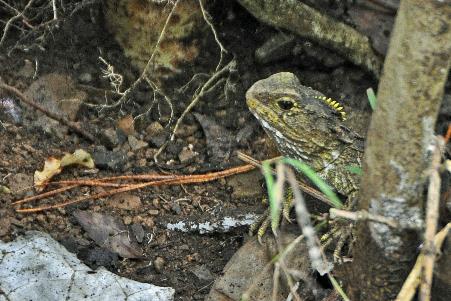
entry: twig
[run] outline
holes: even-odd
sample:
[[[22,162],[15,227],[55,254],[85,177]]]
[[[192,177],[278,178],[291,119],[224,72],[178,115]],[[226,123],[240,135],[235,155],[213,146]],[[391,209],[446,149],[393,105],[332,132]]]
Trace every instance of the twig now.
[[[318,242],[319,241],[317,237],[313,226],[310,220],[310,215],[307,208],[306,204],[298,185],[297,186],[297,181],[293,171],[288,167],[286,165],[285,171],[288,181],[293,192],[294,205],[295,207],[297,221],[306,239],[306,243],[308,248],[309,255],[311,262],[311,266],[315,269],[322,275],[330,272],[332,265],[326,261],[323,260],[321,252],[321,248]]]
[[[14,21],[24,16],[25,11],[30,7],[34,0],[30,0],[21,12],[9,19],[5,25],[3,32],[3,34],[0,40],[0,47],[2,46],[10,27]],[[14,9],[14,10],[18,11],[15,9]]]
[[[230,62],[220,70],[214,73],[209,79],[202,87],[197,95],[193,98],[191,102],[185,109],[181,115],[177,120],[175,125],[172,131],[169,141],[167,141],[160,147],[154,156],[155,162],[158,162],[158,157],[164,149],[165,149],[169,142],[175,140],[175,135],[182,122],[185,117],[194,107],[201,99],[205,95],[207,90],[213,85],[214,85],[216,80],[220,79],[222,75],[229,71],[231,67],[236,63],[233,60]]]
[[[172,134],[170,140],[173,141],[175,137],[175,134],[177,131],[184,118],[192,109],[199,101],[204,95],[205,91],[209,89],[211,85],[213,85],[216,80],[229,71],[231,67],[236,63],[233,60],[230,62],[220,70],[214,73],[210,79],[204,84],[199,93],[195,96],[191,102],[185,109],[177,121],[172,132]]]
[[[92,195],[85,196],[74,200],[54,205],[43,206],[35,208],[16,209],[16,212],[28,213],[44,211],[46,210],[64,207],[69,205],[89,200],[93,200],[106,197],[115,194],[139,189],[150,186],[171,185],[190,184],[207,182],[215,180],[236,174],[246,172],[255,168],[251,165],[244,165],[241,166],[221,171],[198,175],[183,175],[172,178],[135,184],[131,184],[120,188]]]
[[[166,32],[168,25],[170,22],[177,6],[180,0],[176,0],[173,5],[166,19],[166,21],[161,31],[157,41],[154,47],[153,51],[142,72],[138,79],[126,90],[124,91],[122,96],[121,97],[117,102],[118,104],[124,102],[128,97],[130,93],[136,89],[141,82],[147,79],[147,75],[151,66],[153,62],[160,45],[161,42]]]
[[[410,273],[404,283],[402,287],[395,300],[396,301],[410,301],[414,296],[417,288],[420,283],[421,272],[422,270],[424,258],[424,254],[422,252],[418,257],[416,262]],[[435,235],[434,240],[434,248],[439,251],[448,234],[451,228],[451,223],[448,223],[444,228]]]
[[[424,245],[422,249],[422,254],[424,255],[423,268],[419,297],[420,301],[429,301],[431,297],[431,290],[434,264],[435,260],[436,252],[434,245],[434,238],[437,228],[439,214],[440,192],[441,180],[439,171],[441,163],[441,159],[444,147],[443,137],[437,136],[435,142],[434,150],[432,155],[430,181],[428,189],[426,212],[426,224]]]
[[[210,14],[206,11],[204,7],[203,0],[199,0],[199,4],[205,21],[209,26],[211,29],[214,36],[214,38],[216,42],[220,48],[220,59],[216,68],[215,71],[218,71],[222,64],[224,56],[227,52],[227,51],[220,41],[218,37],[217,33],[210,19],[212,19],[211,18]]]
[[[67,126],[75,132],[79,134],[91,142],[95,142],[95,137],[81,128],[79,125],[64,118],[54,113],[49,111],[40,105],[33,101],[29,99],[20,91],[16,88],[7,84],[0,78],[0,88],[14,94],[23,102],[43,113],[47,116],[61,123],[62,124]]]
[[[52,0],[53,16],[53,20],[55,20],[55,22],[58,18],[56,3],[56,0]]]
[[[69,186],[68,186],[57,189],[43,193],[42,193],[38,195],[27,197],[12,203],[12,205],[17,205],[36,200],[42,199],[71,189],[80,186],[78,185],[71,185]]]
[[[333,208],[329,209],[331,219],[338,217],[354,221],[358,221],[367,220],[379,223],[385,224],[393,228],[395,228],[399,227],[399,223],[395,220],[382,216],[368,213],[368,212],[364,210],[353,212],[350,211]]]

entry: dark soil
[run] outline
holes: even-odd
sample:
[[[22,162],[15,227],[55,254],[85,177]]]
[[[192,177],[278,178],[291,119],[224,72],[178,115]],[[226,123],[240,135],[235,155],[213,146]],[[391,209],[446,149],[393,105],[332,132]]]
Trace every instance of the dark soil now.
[[[200,279],[197,272],[201,268],[219,277],[225,264],[246,239],[247,227],[240,227],[226,233],[213,232],[208,234],[171,231],[165,228],[166,223],[186,220],[203,222],[218,215],[259,212],[263,210],[258,197],[242,197],[232,194],[233,188],[224,180],[197,185],[149,188],[131,192],[141,200],[140,205],[130,208],[119,208],[108,198],[72,205],[64,208],[32,214],[16,214],[11,202],[34,193],[29,189],[34,171],[42,169],[44,160],[52,156],[58,158],[64,153],[80,148],[92,153],[106,150],[100,141],[90,142],[67,130],[61,136],[46,132],[32,122],[43,116],[21,104],[22,114],[20,122],[15,122],[3,113],[0,128],[0,185],[21,187],[23,191],[11,194],[0,194],[0,239],[8,242],[28,230],[37,230],[49,233],[92,268],[101,265],[122,276],[156,285],[173,287],[176,291],[176,300],[204,300],[214,279]],[[169,110],[163,105],[135,124],[135,136],[150,143],[148,147],[133,151],[126,140],[116,146],[115,150],[126,154],[126,160],[114,170],[104,168],[93,174],[81,168],[67,168],[56,179],[69,179],[81,177],[101,177],[158,172],[186,174],[218,170],[241,164],[234,154],[238,150],[262,159],[270,156],[272,150],[267,147],[265,135],[247,110],[243,95],[253,82],[279,71],[291,71],[298,75],[301,82],[337,99],[357,111],[370,111],[366,98],[366,88],[376,88],[376,81],[360,69],[327,50],[310,43],[311,51],[262,65],[256,64],[253,51],[278,31],[259,23],[237,4],[219,1],[210,8],[219,36],[228,51],[226,61],[235,57],[238,69],[229,79],[233,86],[231,98],[218,97],[218,90],[208,95],[194,108],[194,112],[209,116],[236,137],[244,127],[249,126],[248,134],[241,140],[231,143],[231,159],[222,164],[212,163],[203,131],[193,114],[189,114],[176,138],[159,157],[158,165],[152,158],[159,147],[146,138],[146,126],[157,120],[164,126],[169,118]],[[66,16],[58,25],[40,32],[42,39],[36,34],[20,40],[23,35],[18,28],[12,28],[0,53],[0,76],[3,81],[24,91],[38,78],[49,73],[68,75],[74,79],[75,88],[86,92],[90,103],[104,103],[105,91],[111,89],[108,81],[102,77],[100,55],[124,76],[127,87],[140,73],[133,69],[117,44],[104,26],[100,3],[79,10],[71,16]],[[77,210],[95,211],[118,217],[131,229],[133,225],[140,225],[144,230],[144,238],[139,245],[144,255],[144,259],[124,259],[96,245],[87,235],[72,214]],[[136,116],[146,111],[151,94],[148,88],[140,87],[129,101],[118,109],[101,111],[83,106],[75,121],[88,126],[88,130],[116,129],[117,122],[129,114]],[[204,37],[204,51],[192,68],[197,71],[211,72],[217,64],[219,52],[210,33]],[[181,76],[164,85],[165,92],[178,101],[174,103],[175,117],[179,116],[190,100],[190,91],[182,93],[178,90],[191,76]],[[43,203],[55,203],[103,190],[85,187],[66,192]],[[180,162],[179,155],[190,143],[199,154],[186,162]],[[258,187],[263,185],[260,177],[254,177]],[[323,63],[324,57],[330,57],[327,68]],[[12,95],[0,94],[2,98]]]

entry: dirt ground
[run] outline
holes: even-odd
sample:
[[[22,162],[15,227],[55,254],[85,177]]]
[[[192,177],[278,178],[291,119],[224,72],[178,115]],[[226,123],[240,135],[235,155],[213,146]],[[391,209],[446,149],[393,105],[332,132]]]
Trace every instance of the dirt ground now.
[[[114,132],[111,149],[100,141],[90,142],[57,123],[51,125],[44,117],[8,94],[0,94],[3,101],[8,98],[14,100],[14,111],[8,111],[5,102],[0,109],[0,170],[0,184],[11,188],[12,194],[0,194],[0,240],[9,241],[29,230],[37,230],[49,233],[93,269],[102,265],[114,273],[139,281],[173,287],[176,291],[176,300],[203,300],[215,278],[220,275],[225,264],[248,237],[248,226],[242,226],[227,231],[215,230],[202,234],[196,230],[185,232],[168,229],[167,224],[188,221],[196,224],[231,216],[260,213],[265,209],[259,202],[264,193],[262,177],[257,172],[208,183],[167,187],[146,188],[117,196],[79,203],[62,208],[36,213],[16,213],[12,201],[35,194],[31,187],[35,170],[40,170],[48,157],[60,158],[64,154],[81,148],[92,154],[95,160],[107,162],[93,171],[82,168],[67,168],[56,179],[88,178],[150,173],[164,173],[187,174],[215,171],[242,164],[236,157],[236,151],[247,153],[259,159],[267,158],[274,154],[265,135],[246,108],[244,93],[255,80],[266,77],[278,71],[292,71],[300,77],[302,83],[342,101],[354,111],[370,112],[365,92],[368,87],[377,88],[375,80],[363,71],[326,50],[311,44],[312,50],[297,57],[292,56],[267,64],[256,64],[254,57],[255,49],[276,33],[275,29],[262,25],[237,4],[223,4],[216,2],[210,8],[221,39],[228,51],[227,60],[236,59],[237,69],[230,81],[233,86],[231,97],[218,99],[218,90],[206,96],[186,118],[174,141],[167,146],[156,164],[153,158],[159,147],[169,137],[166,126],[170,116],[168,108],[163,101],[136,123],[132,130],[124,124],[120,127],[131,132],[117,134],[118,123],[127,124],[128,116],[137,116],[147,110],[152,92],[146,87],[139,88],[128,102],[117,108],[101,110],[81,105],[73,119],[91,130],[109,133]],[[23,33],[17,28],[12,28],[0,53],[0,75],[2,80],[33,97],[37,101],[49,93],[62,93],[90,103],[101,104],[111,95],[105,92],[111,90],[110,83],[102,75],[103,64],[98,58],[102,55],[125,79],[125,86],[130,85],[140,74],[133,68],[105,26],[100,2],[83,8],[53,27],[23,39]],[[114,216],[124,224],[135,242],[134,247],[143,257],[134,259],[125,259],[108,248],[97,245],[82,227],[75,213],[81,210]],[[174,101],[174,116],[179,116],[189,102],[190,92],[180,90],[181,86],[188,81],[190,76],[180,75],[174,80],[164,83],[164,89]],[[220,55],[210,32],[202,45],[203,52],[190,68],[199,72],[212,72]],[[105,191],[105,188],[79,187],[33,205],[52,204],[74,199],[80,196]],[[230,155],[228,160],[218,155],[214,137],[206,137],[204,126],[210,122],[221,129],[213,132],[229,139],[224,152]],[[151,134],[159,124],[163,129],[157,139]],[[207,122],[201,116],[210,116]]]

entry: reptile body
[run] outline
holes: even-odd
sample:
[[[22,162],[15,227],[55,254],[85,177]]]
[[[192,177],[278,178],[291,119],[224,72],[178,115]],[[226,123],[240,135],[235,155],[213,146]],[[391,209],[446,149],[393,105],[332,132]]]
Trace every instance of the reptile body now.
[[[337,192],[344,196],[348,197],[347,208],[353,207],[359,184],[359,175],[351,171],[351,167],[360,166],[364,148],[364,139],[354,131],[345,126],[344,120],[346,116],[341,105],[313,89],[302,85],[294,74],[287,72],[281,72],[256,82],[246,93],[247,105],[267,133],[275,142],[279,150],[284,156],[296,159],[306,163]],[[339,226],[335,223],[331,232],[323,237],[322,241],[327,245],[335,238],[339,239],[334,254],[334,259],[340,259],[341,248],[351,233],[353,227]],[[268,211],[262,216],[261,223],[252,225],[250,231],[252,232],[258,228],[258,234],[259,242],[271,220]],[[292,198],[289,191],[284,206],[283,215],[289,220],[288,213],[291,206]],[[273,231],[275,231],[280,219],[271,222]]]

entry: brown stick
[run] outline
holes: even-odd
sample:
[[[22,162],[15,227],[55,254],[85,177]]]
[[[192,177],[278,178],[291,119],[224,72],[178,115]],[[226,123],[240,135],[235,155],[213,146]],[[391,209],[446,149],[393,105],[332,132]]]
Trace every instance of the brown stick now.
[[[0,88],[5,90],[16,95],[21,101],[27,104],[37,110],[43,113],[50,118],[54,119],[62,124],[67,126],[75,132],[79,134],[88,140],[94,143],[95,139],[94,136],[89,133],[85,131],[77,124],[73,122],[69,121],[61,116],[49,111],[40,105],[33,101],[29,99],[20,91],[16,88],[7,84],[0,79]]]
[[[82,202],[90,199],[94,200],[118,193],[130,191],[150,186],[170,185],[174,185],[198,183],[208,182],[236,174],[247,172],[255,168],[254,166],[250,165],[241,166],[222,171],[209,173],[200,175],[183,175],[172,178],[154,181],[151,181],[138,184],[132,184],[127,186],[96,194],[82,197],[81,198],[54,205],[43,206],[35,208],[16,209],[16,212],[25,213],[38,212],[67,206],[73,204]],[[17,203],[22,201],[18,201]]]

